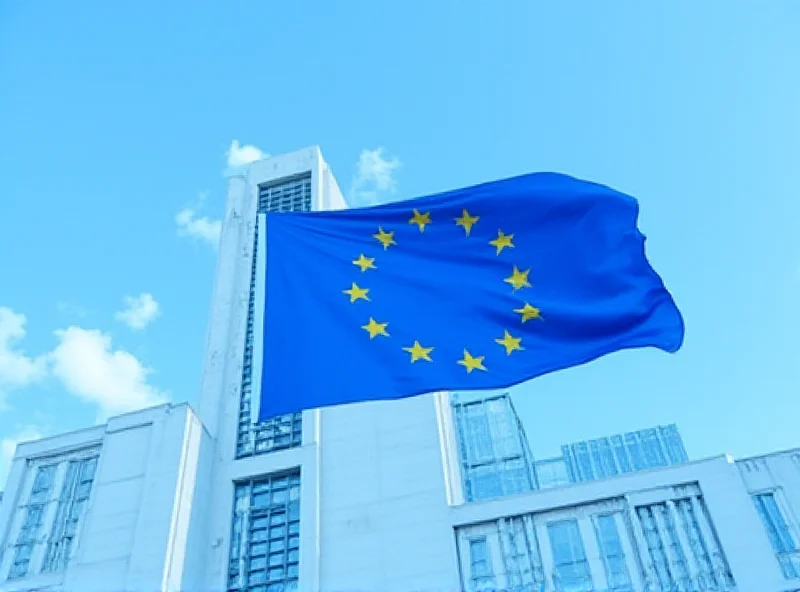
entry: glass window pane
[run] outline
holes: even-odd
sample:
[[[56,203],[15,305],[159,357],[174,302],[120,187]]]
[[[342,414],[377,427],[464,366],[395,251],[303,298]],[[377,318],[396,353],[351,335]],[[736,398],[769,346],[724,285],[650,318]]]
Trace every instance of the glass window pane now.
[[[591,586],[591,576],[582,541],[577,521],[573,520],[568,520],[547,524],[547,530],[553,556],[555,577],[558,586],[566,592],[581,589],[581,587]]]
[[[630,579],[617,526],[615,515],[604,515],[598,517],[596,522],[598,545],[604,565],[608,582],[612,590],[622,589],[630,586]]]
[[[258,570],[265,569],[267,564],[267,559],[263,556],[258,557],[250,557],[249,568],[251,570]]]
[[[797,542],[793,536],[786,520],[778,505],[774,493],[766,493],[754,496],[758,511],[784,575],[788,579],[800,578],[800,549]]]
[[[619,434],[611,437],[611,443],[614,453],[614,455],[620,470],[623,473],[627,473],[632,471],[632,469],[622,437]]]
[[[233,533],[239,532],[240,524],[246,525],[239,539],[231,538],[230,558],[243,557],[245,564],[246,580],[250,590],[257,590],[269,583],[280,587],[297,582],[297,571],[292,569],[290,563],[297,562],[299,555],[299,522],[286,523],[293,502],[289,502],[288,487],[299,485],[299,473],[261,478],[236,485],[236,500],[244,497],[243,491],[252,492],[251,504],[243,506],[244,522],[238,518],[239,513],[235,511],[232,526]],[[244,580],[236,577],[239,570],[238,564],[232,563],[229,569],[229,581],[235,584],[228,587],[232,590],[239,590]],[[240,549],[249,547],[249,553],[243,553]],[[287,554],[287,542],[290,549]]]

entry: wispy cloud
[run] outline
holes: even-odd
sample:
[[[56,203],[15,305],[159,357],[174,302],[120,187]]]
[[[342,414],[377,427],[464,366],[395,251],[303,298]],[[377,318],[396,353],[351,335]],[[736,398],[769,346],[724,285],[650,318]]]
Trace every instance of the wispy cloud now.
[[[167,401],[167,395],[149,383],[148,378],[152,371],[144,366],[134,355],[126,351],[112,348],[112,340],[110,334],[70,325],[67,329],[54,332],[59,343],[49,355],[53,373],[70,393],[83,400],[98,405],[100,418],[144,408]]]
[[[178,235],[199,240],[217,249],[219,243],[221,231],[221,220],[211,218],[207,216],[199,216],[193,208],[185,208],[178,212],[175,218]]]
[[[387,154],[383,146],[375,149],[364,149],[360,154],[350,188],[349,201],[351,205],[356,206],[375,205],[383,202],[390,201],[390,196],[396,193],[396,180],[395,176],[402,163],[398,157]]]
[[[125,308],[115,314],[115,318],[124,323],[133,330],[139,330],[143,329],[155,319],[160,313],[160,306],[150,293],[143,293],[136,297],[127,296],[124,298]]]
[[[0,408],[3,404],[4,393],[16,388],[24,387],[46,376],[46,361],[44,357],[32,357],[25,354],[18,346],[18,342],[22,340],[26,333],[25,329],[26,317],[22,314],[15,313],[12,309],[5,307],[0,307]]]
[[[253,145],[240,145],[238,140],[234,139],[226,153],[227,159],[227,165],[232,168],[246,165],[251,163],[269,157],[263,152],[257,147]]]
[[[10,469],[10,465],[14,455],[16,448],[19,443],[39,439],[43,437],[42,431],[38,428],[34,426],[29,426],[21,430],[0,440],[0,487],[4,487]]]

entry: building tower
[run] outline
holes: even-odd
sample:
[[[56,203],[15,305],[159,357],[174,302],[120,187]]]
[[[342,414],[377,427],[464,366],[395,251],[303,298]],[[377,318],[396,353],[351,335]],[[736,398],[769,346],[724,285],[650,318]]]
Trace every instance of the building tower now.
[[[370,403],[310,411],[257,424],[264,298],[264,217],[267,212],[323,210],[347,207],[340,191],[317,146],[253,163],[243,170],[230,172],[226,210],[223,222],[198,414],[216,442],[210,478],[208,536],[215,543],[204,580],[220,590],[259,590],[272,584],[288,592],[302,581],[303,589],[316,590],[324,579],[325,588],[352,587],[360,556],[375,564],[377,551],[391,545],[382,534],[381,515],[388,521],[420,522],[419,534],[408,541],[404,562],[416,556],[427,565],[426,551],[452,547],[453,541],[426,534],[423,526],[432,507],[446,511],[446,500],[461,494],[449,488],[438,435],[453,439],[450,414],[446,395],[421,397],[393,403]],[[455,553],[438,568],[442,585],[453,585]],[[379,585],[374,566],[362,570],[365,589]],[[358,537],[348,539],[349,532],[360,532]],[[391,577],[402,577],[403,568]]]

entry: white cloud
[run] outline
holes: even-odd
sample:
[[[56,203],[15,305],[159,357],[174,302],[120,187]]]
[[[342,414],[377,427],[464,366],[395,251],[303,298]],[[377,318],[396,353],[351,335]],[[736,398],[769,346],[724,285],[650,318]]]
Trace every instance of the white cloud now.
[[[263,153],[259,148],[253,145],[240,145],[238,140],[234,139],[230,147],[226,153],[227,159],[227,163],[229,167],[236,167],[243,166],[268,157],[268,154]]]
[[[150,293],[143,293],[136,297],[125,296],[124,301],[126,306],[123,310],[116,313],[115,317],[127,325],[134,330],[141,330],[154,320],[160,313],[160,306]]]
[[[60,342],[50,355],[53,373],[72,394],[85,401],[97,404],[102,418],[155,405],[166,401],[166,395],[148,383],[148,377],[151,372],[132,354],[123,350],[112,350],[111,336],[96,330],[90,330],[75,326],[54,332]]]
[[[351,184],[350,199],[352,205],[373,205],[387,201],[387,196],[395,193],[396,187],[395,173],[402,166],[402,162],[395,156],[386,156],[384,147],[380,147],[373,150],[364,149],[360,154],[355,173]]]
[[[0,491],[4,488],[10,467],[17,444],[28,441],[40,439],[44,436],[36,427],[28,427],[12,435],[0,440]]]
[[[25,329],[26,317],[6,307],[0,307],[0,406],[2,402],[2,396],[4,391],[25,386],[45,376],[46,372],[46,361],[43,357],[35,358],[27,356],[20,350],[16,348],[16,343],[25,336]]]
[[[176,215],[175,220],[178,227],[177,231],[179,236],[185,236],[197,239],[206,242],[216,249],[218,247],[221,231],[221,220],[214,219],[204,216],[199,218],[193,208],[185,208]]]

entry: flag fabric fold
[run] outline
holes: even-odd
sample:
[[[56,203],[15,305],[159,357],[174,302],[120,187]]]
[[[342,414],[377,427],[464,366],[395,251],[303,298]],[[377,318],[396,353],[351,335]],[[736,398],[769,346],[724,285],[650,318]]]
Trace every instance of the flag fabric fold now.
[[[543,374],[581,364],[624,348],[654,347],[671,353],[681,348],[684,332],[682,316],[662,281],[646,259],[643,236],[637,228],[638,204],[634,198],[597,184],[554,173],[537,173],[382,206],[341,211],[268,214],[266,237],[266,290],[259,420],[316,407],[363,401],[393,399],[446,390],[476,390],[508,387]]]

